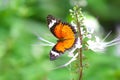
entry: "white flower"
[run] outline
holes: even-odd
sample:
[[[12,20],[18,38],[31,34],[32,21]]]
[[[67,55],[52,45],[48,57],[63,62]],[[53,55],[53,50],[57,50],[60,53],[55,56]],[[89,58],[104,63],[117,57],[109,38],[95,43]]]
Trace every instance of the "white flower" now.
[[[74,52],[76,49],[77,48],[73,48],[69,53],[68,51],[68,57],[73,57],[74,56]]]
[[[71,21],[71,25],[73,26],[76,31],[77,31],[77,25],[73,22],[75,21]]]
[[[113,40],[108,42],[104,42],[104,40],[100,40],[100,38],[96,36],[95,35],[95,40],[93,41],[94,40],[89,40],[87,41],[88,45],[88,49],[90,49],[95,52],[104,52],[105,51],[107,47],[115,45],[119,43],[120,43],[120,37],[118,37],[114,39]],[[108,36],[108,35],[107,34],[107,36]],[[105,36],[105,38],[106,38],[106,37]]]
[[[93,32],[96,31],[100,29],[100,26],[96,18],[92,17],[87,14],[85,15],[88,17],[85,18],[83,23],[85,26],[87,30],[87,32],[93,34],[91,33],[95,33]]]
[[[90,39],[91,37],[92,39],[92,34],[87,34],[86,37]]]
[[[99,37],[95,36],[95,41],[89,40],[87,41],[88,45],[88,49],[90,49],[96,52],[103,52],[104,51],[106,47],[106,43],[100,40]]]
[[[81,30],[81,34],[84,35],[85,34],[85,30],[84,32],[83,27],[81,27],[80,30]]]
[[[75,46],[77,48],[81,48],[82,46],[80,42],[80,38],[78,36]]]

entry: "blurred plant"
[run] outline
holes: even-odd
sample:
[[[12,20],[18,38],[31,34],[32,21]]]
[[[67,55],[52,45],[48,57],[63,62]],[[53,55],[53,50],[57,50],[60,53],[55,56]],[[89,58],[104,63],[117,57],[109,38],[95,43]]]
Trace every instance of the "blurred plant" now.
[[[77,76],[79,72],[79,79],[77,80],[82,80],[83,70],[83,66],[84,68],[83,63],[83,52],[87,50],[91,50],[95,52],[104,52],[107,47],[115,45],[119,43],[120,43],[120,38],[119,36],[111,41],[107,42],[105,42],[105,39],[109,36],[111,32],[107,34],[105,38],[104,39],[100,39],[97,35],[94,34],[94,30],[95,31],[93,27],[89,27],[87,24],[87,27],[84,23],[84,17],[80,7],[76,6],[72,9],[70,9],[70,14],[72,18],[71,24],[73,25],[77,32],[77,41],[75,45],[74,44],[74,48],[72,48],[72,50],[68,52],[70,54],[67,56],[72,57],[67,63],[61,66],[54,68],[55,69],[62,68],[67,66],[72,63],[72,62],[76,60],[76,64],[78,65],[76,69],[77,69]],[[37,37],[40,38],[38,39],[42,41],[41,45],[44,46],[54,46],[55,44],[41,37]]]
[[[76,5],[80,5],[78,6],[83,7],[87,6],[87,1],[85,0],[70,0],[70,3],[72,6]]]

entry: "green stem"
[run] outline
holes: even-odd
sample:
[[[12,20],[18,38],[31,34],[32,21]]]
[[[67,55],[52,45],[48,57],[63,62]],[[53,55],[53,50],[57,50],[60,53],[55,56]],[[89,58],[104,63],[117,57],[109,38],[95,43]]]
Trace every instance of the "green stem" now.
[[[83,69],[82,62],[82,48],[78,49],[79,57],[78,55],[79,62],[80,60],[79,67],[79,80],[82,80]],[[76,12],[76,19],[78,31],[78,37],[80,38],[80,42],[82,46],[82,36],[80,26],[81,28],[80,23],[77,16],[77,10]]]

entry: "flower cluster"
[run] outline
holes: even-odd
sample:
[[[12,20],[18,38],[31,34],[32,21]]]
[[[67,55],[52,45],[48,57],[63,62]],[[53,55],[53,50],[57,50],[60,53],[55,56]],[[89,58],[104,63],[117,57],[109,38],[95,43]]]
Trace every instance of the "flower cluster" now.
[[[82,49],[87,48],[89,50],[91,50],[95,52],[103,52],[105,51],[107,47],[115,45],[119,43],[120,43],[120,37],[118,37],[108,42],[105,42],[105,39],[109,36],[111,32],[107,34],[105,38],[103,39],[99,39],[101,38],[96,35],[95,34],[95,28],[94,28],[95,26],[98,27],[94,24],[95,23],[90,20],[85,19],[83,16],[81,9],[79,8],[80,9],[76,11],[77,8],[75,6],[72,11],[72,9],[70,9],[70,14],[72,18],[71,25],[75,27],[73,28],[77,29],[75,30],[78,31],[77,24],[76,22],[79,22],[80,26],[80,29],[82,37],[82,42],[85,42],[81,44],[80,42],[80,38],[78,37],[77,36],[77,41],[74,47],[75,48],[73,48],[69,51],[68,52],[68,56],[73,58],[70,59],[72,60],[70,60],[65,64],[61,66],[57,67],[58,68],[64,67],[69,65],[71,62],[75,61],[77,56],[78,56],[78,51],[76,54],[75,52],[79,47],[79,49],[82,48]],[[39,41],[40,40],[44,42],[40,44],[43,46],[54,46],[55,44],[47,40],[42,38],[43,37],[39,37]]]

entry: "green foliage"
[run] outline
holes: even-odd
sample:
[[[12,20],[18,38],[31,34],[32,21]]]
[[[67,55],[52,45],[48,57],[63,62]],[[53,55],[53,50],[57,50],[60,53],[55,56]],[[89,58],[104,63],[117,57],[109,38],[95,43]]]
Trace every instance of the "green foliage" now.
[[[63,59],[67,57],[66,55],[63,56],[59,59],[54,62],[50,61],[49,58],[49,52],[51,48],[52,47],[47,47],[39,46],[39,41],[34,33],[38,33],[41,36],[48,40],[55,42],[56,39],[52,36],[48,28],[47,27],[46,21],[46,17],[49,13],[53,15],[58,16],[64,20],[68,17],[70,7],[69,0],[0,0],[0,80],[70,80],[73,75],[73,74],[70,73],[70,67],[54,70],[49,70],[56,67],[56,64],[61,65],[66,61],[69,59]],[[119,57],[114,56],[114,49],[112,46],[112,49],[108,49],[109,54],[111,52],[113,51],[113,55],[112,52],[111,55],[107,54],[102,54],[100,55],[88,52],[85,53],[85,55],[89,64],[88,68],[84,69],[83,79],[86,80],[97,80],[95,79],[102,80],[119,80],[120,78],[120,72]],[[108,11],[106,5],[106,3],[102,0],[104,2],[98,3],[100,2],[93,2],[89,0],[88,0],[89,6],[91,6],[87,8],[94,7],[94,11],[95,11],[105,18],[118,20],[119,18],[116,16],[118,15],[120,10],[118,10],[118,3],[113,1],[117,8],[113,7],[113,9],[111,9],[116,11],[117,12],[112,11],[112,12],[113,14],[111,18],[111,15],[107,15]],[[98,11],[100,8],[99,13]]]

